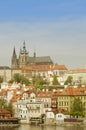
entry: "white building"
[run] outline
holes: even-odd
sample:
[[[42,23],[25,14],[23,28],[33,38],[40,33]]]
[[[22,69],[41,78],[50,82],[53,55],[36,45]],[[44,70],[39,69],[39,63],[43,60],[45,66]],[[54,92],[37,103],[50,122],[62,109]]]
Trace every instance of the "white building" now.
[[[9,67],[5,66],[0,66],[0,77],[2,77],[5,83],[6,82],[8,81],[11,80],[11,69]]]
[[[51,111],[47,111],[46,114],[46,118],[53,118],[54,120],[55,116],[54,113]]]
[[[82,84],[86,84],[86,68],[81,68],[77,69],[72,69],[68,71],[69,72],[64,75],[64,79],[66,80],[68,76],[72,76],[73,78],[73,83],[75,83],[75,85]]]
[[[41,100],[37,99],[35,94],[33,93],[31,93],[30,96],[29,103],[28,101],[27,106],[28,110],[29,118],[34,117],[41,117],[42,114],[44,114],[44,104]]]
[[[67,117],[63,114],[61,113],[57,113],[59,114],[56,114],[56,124],[60,124],[64,123],[64,119]]]
[[[41,117],[44,113],[44,103],[37,99],[36,98],[35,94],[33,93],[30,94],[30,98],[28,98],[28,94],[25,94],[24,92],[23,97],[23,98],[17,101],[17,114],[18,116],[21,120],[22,122],[22,120],[27,123],[31,123],[29,122],[35,118],[41,118]]]

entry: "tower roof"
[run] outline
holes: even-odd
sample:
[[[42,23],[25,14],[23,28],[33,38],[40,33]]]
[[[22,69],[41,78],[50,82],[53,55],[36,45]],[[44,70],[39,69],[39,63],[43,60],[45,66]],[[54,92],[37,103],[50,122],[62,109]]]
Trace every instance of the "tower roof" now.
[[[14,46],[13,53],[13,58],[16,57],[14,58],[18,57],[16,55],[15,47]]]
[[[24,40],[23,45],[23,47],[20,51],[20,53],[24,54],[23,53],[27,54],[28,53],[26,49],[25,42]]]

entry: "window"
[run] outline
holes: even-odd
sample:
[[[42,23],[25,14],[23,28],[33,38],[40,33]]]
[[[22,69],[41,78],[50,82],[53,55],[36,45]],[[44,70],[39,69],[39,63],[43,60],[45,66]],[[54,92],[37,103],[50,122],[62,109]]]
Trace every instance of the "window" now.
[[[63,115],[59,115],[57,116],[61,118],[62,116]]]

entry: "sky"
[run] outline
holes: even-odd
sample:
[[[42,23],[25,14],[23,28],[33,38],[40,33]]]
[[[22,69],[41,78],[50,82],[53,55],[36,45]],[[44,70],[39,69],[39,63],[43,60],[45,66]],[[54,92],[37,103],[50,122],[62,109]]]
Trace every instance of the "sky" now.
[[[86,14],[86,0],[0,0],[0,66],[11,66],[11,60],[14,46],[18,57],[19,53],[21,47],[22,49],[23,43],[25,40],[27,50],[28,50],[30,57],[31,55],[32,57],[35,50],[37,56],[49,56],[52,58],[53,62],[59,64],[63,64],[69,69],[80,68],[84,68],[86,65]]]

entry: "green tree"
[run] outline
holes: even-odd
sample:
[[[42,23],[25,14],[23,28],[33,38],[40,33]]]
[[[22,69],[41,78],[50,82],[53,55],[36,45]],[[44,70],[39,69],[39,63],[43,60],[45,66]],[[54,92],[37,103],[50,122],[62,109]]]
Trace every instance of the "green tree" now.
[[[72,76],[68,76],[67,79],[64,84],[67,85],[71,85],[72,83],[73,77]]]
[[[53,82],[52,80],[53,85],[60,85],[59,81],[58,83],[57,75],[53,75]]]
[[[7,110],[11,112],[10,113],[12,114],[13,117],[14,113],[14,109],[13,104],[11,101],[7,104]]]
[[[13,79],[8,82],[12,82],[10,83],[15,82],[23,84],[28,85],[30,84],[30,81],[25,77],[24,76],[17,73],[13,76]]]
[[[12,79],[7,82],[9,83],[13,83],[15,81]]]
[[[0,75],[0,83],[4,82],[3,81],[3,79]]]
[[[44,86],[42,85],[48,84],[47,80],[45,80],[40,76],[35,76],[35,74],[32,78],[32,82],[34,86],[41,86],[39,85]]]
[[[84,106],[83,108],[84,104],[83,106],[81,99],[80,101],[80,98],[74,98],[74,99],[71,110],[70,115],[74,116],[75,118],[75,115],[78,119],[78,116],[84,116]]]
[[[0,109],[5,108],[7,108],[7,102],[2,98],[0,98]]]
[[[8,109],[6,110],[10,111],[11,114],[14,115],[14,109],[12,103],[13,102],[9,102],[9,103],[5,100],[2,98],[0,98],[0,109]]]
[[[32,82],[36,89],[39,88],[39,89],[43,89],[44,87],[44,85],[48,85],[48,84],[47,80],[44,80],[43,77],[39,76],[35,76],[35,74],[32,78]]]
[[[21,83],[22,79],[22,75],[21,75],[17,73],[15,75],[14,73],[13,79],[15,82],[20,83]]]
[[[82,84],[82,77],[79,77],[78,80],[78,85],[81,86]]]

